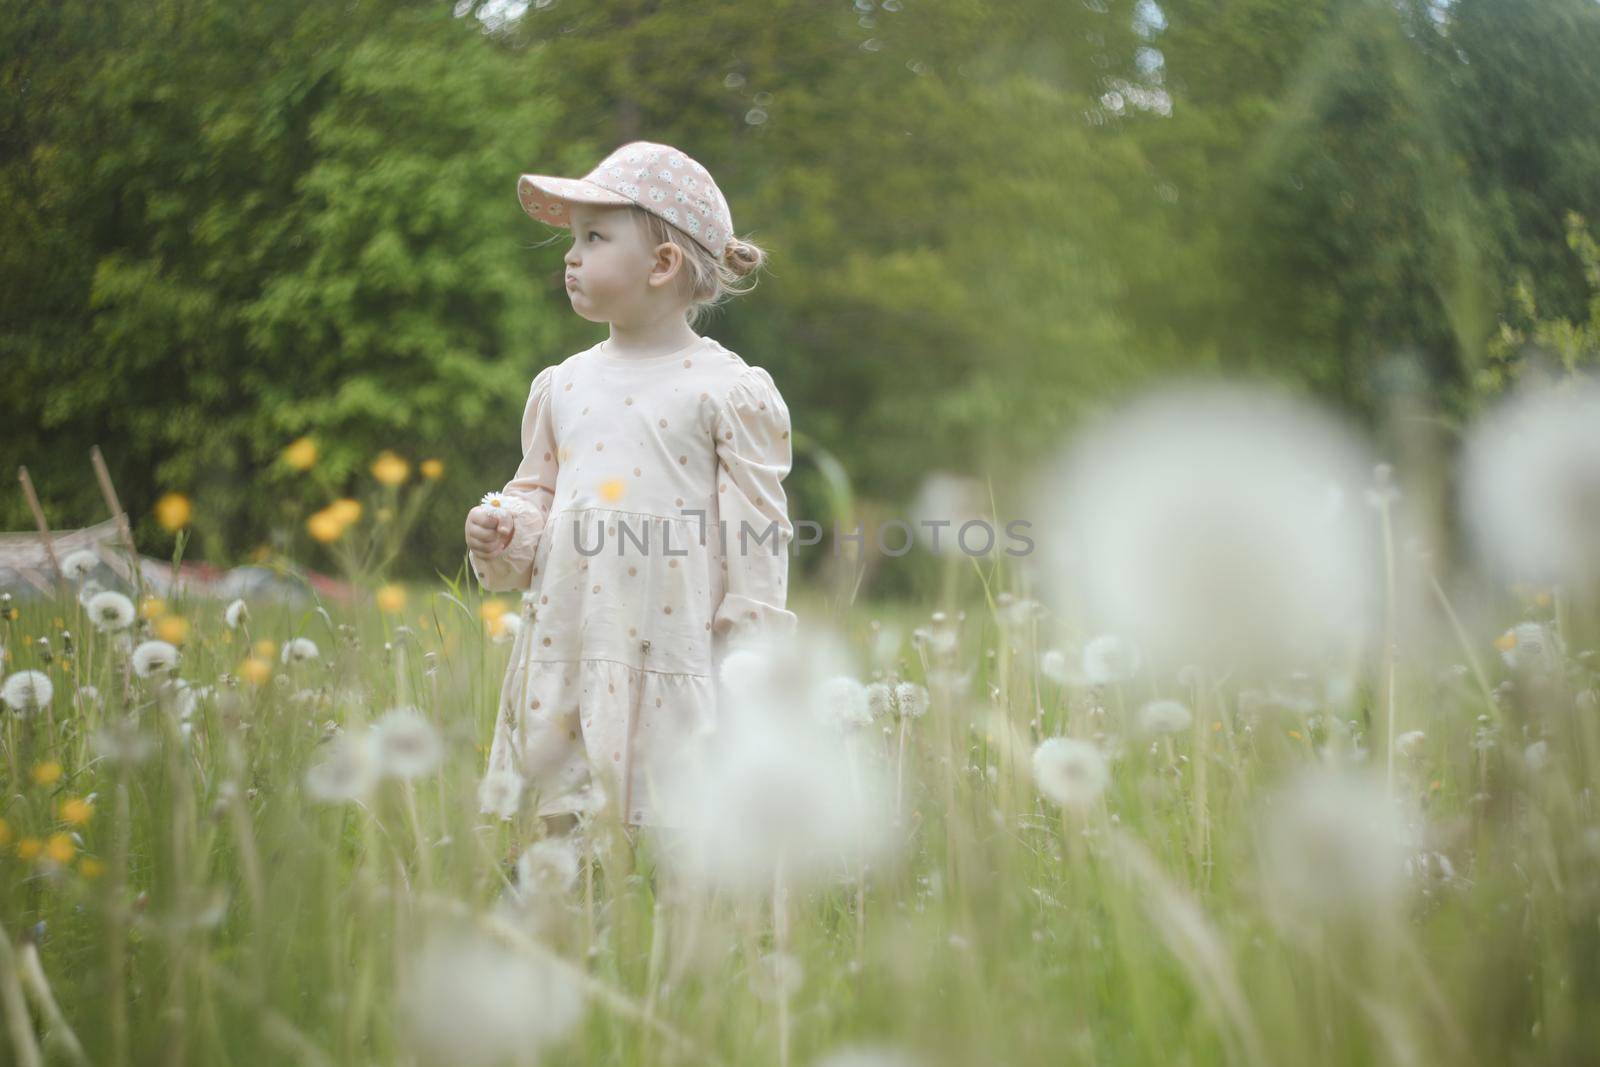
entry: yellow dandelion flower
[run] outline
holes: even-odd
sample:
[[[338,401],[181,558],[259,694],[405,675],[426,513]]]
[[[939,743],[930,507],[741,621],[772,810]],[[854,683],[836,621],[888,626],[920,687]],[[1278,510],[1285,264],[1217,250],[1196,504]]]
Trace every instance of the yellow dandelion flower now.
[[[1433,780],[1430,784],[1430,791],[1436,791],[1440,790],[1442,786],[1440,780]]]
[[[181,645],[186,639],[190,629],[188,621],[179,615],[166,615],[157,620],[153,629],[157,637],[174,645]]]
[[[62,765],[56,761],[44,761],[33,768],[32,776],[35,783],[44,786],[51,786],[58,782],[63,775]]]
[[[0,818],[0,846],[7,844],[12,840],[12,831],[8,823],[2,818]]]
[[[324,544],[336,541],[344,534],[346,526],[331,510],[325,509],[312,514],[307,521],[307,529],[313,539]]]
[[[93,805],[85,798],[71,798],[59,805],[59,812],[62,820],[73,825],[86,825],[92,817],[94,809]]]
[[[1517,641],[1514,631],[1508,630],[1494,640],[1494,647],[1498,650],[1503,652],[1510,651],[1516,647]]]
[[[256,656],[251,656],[241,662],[238,672],[239,676],[254,685],[263,685],[270,680],[272,673],[272,665],[270,661]]]
[[[1296,730],[1288,730],[1288,736],[1297,741],[1302,739],[1302,736],[1300,732]]]
[[[95,857],[89,856],[83,856],[78,862],[78,870],[83,877],[90,879],[96,879],[104,875],[105,869],[104,863]]]
[[[436,458],[429,458],[419,463],[419,472],[426,479],[430,481],[436,481],[443,477],[445,467],[442,461]]]
[[[498,618],[506,612],[508,606],[504,601],[497,599],[487,599],[479,606],[480,617],[487,622]]]
[[[599,487],[599,492],[602,499],[609,503],[615,503],[621,499],[625,490],[625,482],[619,478],[612,478],[602,482]]]
[[[406,591],[403,586],[391,583],[380,588],[375,597],[378,607],[386,613],[397,614],[404,610],[406,602]]]
[[[1546,608],[1550,606],[1552,602],[1551,594],[1547,592],[1540,592],[1533,597],[1534,604],[1542,608]]]
[[[175,491],[164,494],[157,502],[154,509],[158,523],[169,532],[175,532],[189,525],[193,509],[190,501],[184,494]]]
[[[272,640],[267,638],[257,639],[252,648],[252,654],[258,657],[271,660],[277,653],[279,646]]]
[[[282,457],[287,466],[294,470],[303,472],[310,469],[315,463],[318,457],[318,448],[314,439],[309,436],[302,436],[285,448]]]
[[[270,545],[262,544],[255,547],[250,554],[251,563],[261,563],[271,558],[272,554],[272,549]]]
[[[1220,732],[1223,725],[1221,721],[1212,721],[1211,728],[1212,732]]]
[[[24,837],[17,844],[17,857],[24,861],[30,861],[36,858],[43,850],[43,842],[35,837]]]
[[[410,465],[406,460],[389,450],[384,450],[373,462],[370,469],[374,477],[380,484],[391,487],[401,485],[409,477]]]
[[[59,832],[51,836],[45,846],[45,851],[49,859],[62,866],[69,865],[77,853],[76,845],[70,834],[65,832]]]
[[[166,608],[165,603],[161,598],[147,597],[140,605],[139,611],[142,618],[154,620],[165,614]]]
[[[342,523],[347,525],[358,521],[362,514],[362,505],[356,500],[352,498],[342,498],[329,505],[327,510],[331,513]]]

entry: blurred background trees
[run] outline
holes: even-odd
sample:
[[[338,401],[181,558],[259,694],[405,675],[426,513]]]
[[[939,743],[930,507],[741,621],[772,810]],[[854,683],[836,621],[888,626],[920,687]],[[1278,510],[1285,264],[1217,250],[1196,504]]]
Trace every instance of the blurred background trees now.
[[[532,375],[603,336],[569,310],[559,281],[565,238],[523,216],[513,192],[519,172],[582,174],[618,143],[638,138],[677,144],[707,164],[730,199],[737,230],[771,250],[770,272],[703,329],[775,376],[805,437],[839,458],[861,498],[900,508],[933,469],[1005,479],[1090,411],[1155,378],[1231,369],[1289,380],[1368,419],[1400,388],[1448,416],[1466,413],[1515,380],[1529,349],[1557,349],[1566,365],[1593,364],[1600,285],[1592,254],[1600,213],[1600,8],[1589,0],[1013,0],[771,0],[762,4],[576,0],[523,4],[179,2],[103,5],[66,1],[12,7],[0,22],[0,355],[4,469],[27,463],[54,524],[80,526],[104,517],[86,453],[100,443],[147,552],[170,544],[150,508],[169,489],[192,496],[199,554],[234,563],[332,498],[359,492],[381,450],[444,465],[404,566],[413,578],[460,567],[462,513],[516,466],[518,421]],[[793,478],[792,515],[822,519],[823,487],[804,457]],[[308,435],[318,443],[313,477],[281,459],[285,446]],[[6,529],[31,526],[20,492],[0,496]]]

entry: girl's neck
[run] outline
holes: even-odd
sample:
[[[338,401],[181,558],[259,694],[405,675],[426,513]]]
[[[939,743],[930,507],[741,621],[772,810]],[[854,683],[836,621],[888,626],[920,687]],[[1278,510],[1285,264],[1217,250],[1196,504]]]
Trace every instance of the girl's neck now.
[[[608,339],[601,343],[601,350],[618,359],[648,359],[673,354],[698,343],[703,339],[681,321],[677,325],[670,322],[654,324],[643,329],[622,331],[613,325]]]
[[[695,335],[692,340],[680,347],[650,354],[620,354],[609,339],[598,344],[594,349],[594,357],[610,364],[632,366],[658,366],[687,357],[709,342],[706,337]]]

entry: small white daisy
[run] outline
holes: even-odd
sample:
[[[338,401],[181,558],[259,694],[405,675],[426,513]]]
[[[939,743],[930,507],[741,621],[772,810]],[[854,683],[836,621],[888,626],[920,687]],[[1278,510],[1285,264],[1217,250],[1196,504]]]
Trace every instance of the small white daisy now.
[[[481,813],[496,816],[503,820],[513,818],[519,810],[524,781],[515,771],[506,770],[487,773],[479,784],[478,795]]]
[[[404,778],[414,778],[431,772],[440,764],[443,754],[443,744],[435,727],[419,709],[406,705],[387,710],[373,726],[379,769],[382,774]]]
[[[160,640],[149,640],[140,643],[132,652],[132,666],[138,677],[147,678],[153,674],[167,672],[175,668],[178,660],[178,651],[171,643]]]
[[[485,509],[489,514],[498,519],[506,516],[506,497],[502,491],[491,491],[484,493],[480,501],[480,506]]]
[[[1054,737],[1046,740],[1035,750],[1032,761],[1035,780],[1040,792],[1058,805],[1077,810],[1085,809],[1099,797],[1109,783],[1110,775],[1106,758],[1095,745],[1079,739],[1063,737]]]
[[[0,691],[0,697],[8,707],[20,714],[26,714],[43,709],[49,705],[53,696],[53,685],[48,676],[38,670],[23,670],[7,677]]]
[[[317,645],[310,638],[293,638],[283,646],[280,656],[281,661],[286,664],[293,663],[301,663],[320,658],[320,652]]]
[[[99,557],[94,551],[87,549],[79,549],[66,556],[61,563],[61,568],[64,575],[69,581],[79,582],[88,577],[99,566]]]
[[[110,632],[124,629],[132,624],[136,617],[136,611],[131,599],[119,592],[107,590],[95,594],[86,605],[89,617],[96,628],[104,632]]]
[[[224,621],[230,629],[238,629],[250,616],[248,607],[244,599],[236,599],[226,606],[224,613]]]

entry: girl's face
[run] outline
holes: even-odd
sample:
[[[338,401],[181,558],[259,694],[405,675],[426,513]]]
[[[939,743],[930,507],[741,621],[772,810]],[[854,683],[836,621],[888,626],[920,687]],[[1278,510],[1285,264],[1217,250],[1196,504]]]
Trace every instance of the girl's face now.
[[[627,208],[573,205],[569,216],[574,240],[566,256],[566,289],[575,312],[593,322],[631,322],[645,316],[649,305],[658,301],[677,272],[673,269],[674,257],[681,258],[681,251],[666,245],[654,251],[647,246],[643,234]]]

